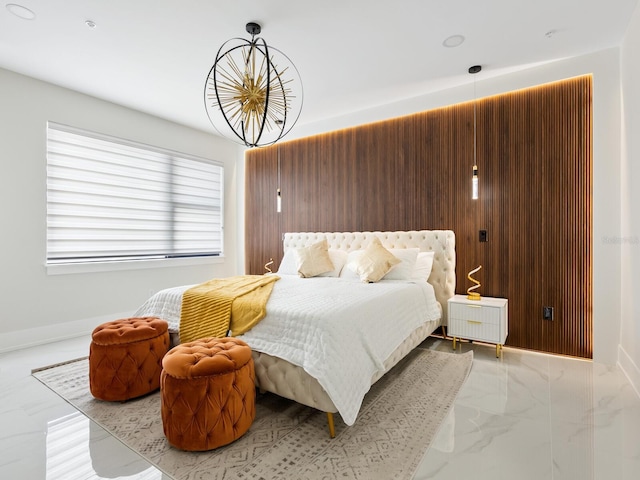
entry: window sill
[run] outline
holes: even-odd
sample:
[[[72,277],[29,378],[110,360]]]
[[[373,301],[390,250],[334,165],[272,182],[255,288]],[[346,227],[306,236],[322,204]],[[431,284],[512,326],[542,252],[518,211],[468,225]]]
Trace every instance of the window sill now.
[[[47,275],[58,275],[87,273],[104,272],[147,269],[152,268],[181,267],[195,265],[218,264],[224,263],[224,256],[210,256],[208,257],[170,258],[147,260],[134,260],[118,262],[100,262],[52,265],[46,265]]]

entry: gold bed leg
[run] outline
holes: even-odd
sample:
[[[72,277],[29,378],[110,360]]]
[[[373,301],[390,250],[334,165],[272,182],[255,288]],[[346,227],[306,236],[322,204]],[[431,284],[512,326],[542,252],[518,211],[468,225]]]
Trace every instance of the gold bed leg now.
[[[327,412],[327,417],[329,430],[330,436],[331,438],[335,438],[335,430],[333,413],[329,412]]]

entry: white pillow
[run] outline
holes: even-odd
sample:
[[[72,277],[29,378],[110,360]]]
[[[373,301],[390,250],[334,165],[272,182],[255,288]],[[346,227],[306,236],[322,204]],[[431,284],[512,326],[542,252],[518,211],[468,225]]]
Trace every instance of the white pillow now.
[[[434,257],[434,252],[420,252],[417,256],[415,267],[412,278],[421,279],[427,281],[431,273]]]
[[[375,236],[368,246],[363,250],[361,255],[355,261],[348,263],[348,267],[354,271],[363,282],[374,283],[379,281],[396,265],[402,262],[383,246],[380,240]]]
[[[297,262],[296,249],[292,248],[286,250],[277,272],[278,273],[284,275],[298,275],[297,268]]]
[[[419,248],[408,248],[406,249],[391,249],[389,250],[394,256],[400,260],[400,263],[392,267],[390,271],[383,277],[383,280],[409,280],[414,278],[414,272],[419,251]]]
[[[328,253],[334,267],[332,271],[321,274],[317,276],[324,277],[339,277],[344,266],[346,264],[348,255],[346,251],[341,250],[329,249]]]
[[[347,252],[341,250],[329,249],[329,256],[333,264],[334,268],[332,271],[317,275],[323,277],[339,277],[343,271],[348,269],[342,269],[347,262]],[[277,272],[282,275],[298,275],[297,256],[297,252],[295,248],[289,248],[284,255]]]
[[[356,266],[358,262],[364,253],[364,249],[348,252],[346,263],[340,274],[340,278],[346,279],[350,279],[360,280],[360,278],[356,272]]]
[[[381,280],[409,280],[415,278],[415,271],[420,253],[418,248],[409,248],[407,249],[391,249],[389,250],[394,256],[400,260],[400,263],[394,266]],[[358,263],[365,250],[355,250],[348,253],[346,265],[339,277],[347,279],[359,279],[359,276],[356,272]]]

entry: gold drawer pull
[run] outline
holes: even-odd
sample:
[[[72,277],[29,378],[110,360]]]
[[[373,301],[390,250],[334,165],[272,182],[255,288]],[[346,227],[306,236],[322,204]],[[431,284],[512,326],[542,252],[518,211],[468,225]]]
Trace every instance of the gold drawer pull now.
[[[477,321],[467,320],[468,323],[473,324],[477,324],[481,325],[482,323],[481,321]]]
[[[471,308],[482,308],[482,306],[480,305],[465,305],[466,307]]]

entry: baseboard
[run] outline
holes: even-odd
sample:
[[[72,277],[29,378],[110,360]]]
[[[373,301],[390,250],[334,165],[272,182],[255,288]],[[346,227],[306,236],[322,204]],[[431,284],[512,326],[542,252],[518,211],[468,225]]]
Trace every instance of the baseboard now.
[[[0,353],[2,353],[54,342],[87,335],[90,335],[94,328],[102,323],[116,319],[129,317],[131,312],[113,314],[74,321],[15,331],[0,334]]]
[[[629,380],[639,398],[640,396],[640,369],[633,360],[627,353],[620,344],[618,347],[618,365]]]

